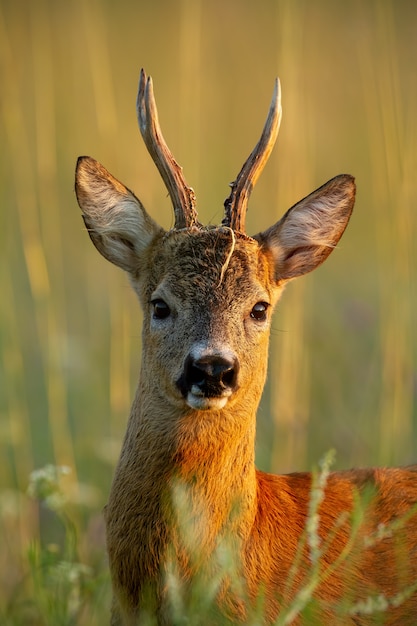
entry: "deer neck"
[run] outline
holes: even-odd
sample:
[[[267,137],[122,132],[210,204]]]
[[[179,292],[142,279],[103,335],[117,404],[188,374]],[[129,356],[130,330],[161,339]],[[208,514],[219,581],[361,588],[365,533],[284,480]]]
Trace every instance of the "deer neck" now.
[[[255,416],[244,397],[219,411],[196,411],[171,405],[155,389],[150,387],[145,375],[140,381],[133,405],[119,462],[115,473],[106,515],[108,553],[114,576],[115,584],[131,590],[133,603],[137,601],[137,591],[128,575],[133,569],[137,572],[137,580],[151,580],[153,576],[158,577],[161,565],[175,567],[187,579],[196,568],[209,576],[218,564],[218,547],[225,544],[236,554],[242,550],[242,544],[250,535],[256,515],[257,487],[254,460]],[[122,557],[123,567],[118,566]]]
[[[233,526],[241,536],[248,533],[255,514],[256,488],[256,474],[254,462],[255,432],[255,414],[243,399],[218,411],[199,411],[171,406],[153,390],[151,394],[146,393],[146,381],[140,383],[132,409],[119,466],[129,465],[129,482],[135,484],[137,489],[143,488],[148,498],[154,496],[157,500],[163,492],[175,509],[182,506],[184,499],[193,510],[188,513],[204,522],[207,538],[210,534],[214,537],[233,520]],[[132,471],[138,480],[132,481]]]

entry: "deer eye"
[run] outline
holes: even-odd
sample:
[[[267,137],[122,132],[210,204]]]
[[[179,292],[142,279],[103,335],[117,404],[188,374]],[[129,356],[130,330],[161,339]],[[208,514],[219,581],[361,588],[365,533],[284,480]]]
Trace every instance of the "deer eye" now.
[[[250,314],[251,317],[257,321],[265,321],[267,316],[266,313],[269,306],[269,304],[265,302],[260,302],[256,303],[252,310]]]
[[[170,314],[170,309],[166,302],[161,299],[156,299],[151,302],[151,303],[153,307],[153,317],[156,319],[163,319],[167,318]]]

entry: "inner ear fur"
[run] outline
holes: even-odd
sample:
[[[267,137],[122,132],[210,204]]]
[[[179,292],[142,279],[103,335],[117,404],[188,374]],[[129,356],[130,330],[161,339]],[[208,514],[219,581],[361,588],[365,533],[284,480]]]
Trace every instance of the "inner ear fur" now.
[[[262,246],[271,252],[275,266],[275,275],[277,281],[289,280],[310,272],[320,265],[329,255],[336,246],[348,223],[354,206],[356,188],[353,176],[342,174],[330,180],[289,209],[279,221],[267,230],[255,236]]]
[[[133,272],[137,264],[138,257],[143,253],[157,233],[163,230],[147,213],[141,203],[132,192],[106,170],[101,164],[90,157],[80,157],[77,162],[75,190],[78,202],[83,214],[83,218],[91,239],[98,250],[106,259],[129,272]]]

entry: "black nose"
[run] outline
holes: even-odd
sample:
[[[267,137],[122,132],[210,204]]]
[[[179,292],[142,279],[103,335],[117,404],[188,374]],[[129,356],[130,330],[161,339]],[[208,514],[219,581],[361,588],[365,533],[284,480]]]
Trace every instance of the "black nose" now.
[[[235,389],[237,381],[238,365],[237,359],[226,358],[218,355],[209,355],[198,359],[189,356],[186,360],[183,374],[180,385],[184,395],[197,387],[199,391],[207,397],[214,397],[222,395],[227,390]]]

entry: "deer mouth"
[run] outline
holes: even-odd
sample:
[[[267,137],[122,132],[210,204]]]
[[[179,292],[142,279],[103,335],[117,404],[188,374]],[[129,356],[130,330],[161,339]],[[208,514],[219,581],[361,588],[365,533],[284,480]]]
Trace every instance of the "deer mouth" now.
[[[225,407],[229,399],[232,394],[232,390],[225,391],[221,394],[217,395],[206,395],[198,386],[194,386],[186,395],[186,402],[190,408],[200,410],[206,410],[215,409],[219,410]]]

